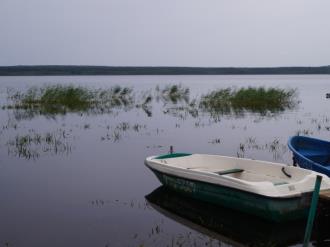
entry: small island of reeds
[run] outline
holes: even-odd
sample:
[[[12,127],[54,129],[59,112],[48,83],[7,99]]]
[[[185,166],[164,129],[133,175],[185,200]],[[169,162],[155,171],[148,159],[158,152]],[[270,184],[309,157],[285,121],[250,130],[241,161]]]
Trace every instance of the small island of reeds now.
[[[237,112],[247,111],[252,112],[257,112],[262,114],[268,112],[278,112],[282,111],[286,109],[291,109],[297,104],[296,97],[296,90],[292,89],[269,88],[259,87],[250,87],[246,88],[233,89],[231,88],[220,89],[213,91],[206,95],[202,96],[200,103],[200,107],[204,110],[214,114],[215,113],[222,113],[224,114],[232,112],[230,111]]]
[[[131,88],[125,87],[115,86],[109,89],[100,89],[94,90],[80,86],[68,85],[62,85],[58,85],[39,87],[31,87],[25,92],[17,92],[11,93],[8,97],[12,103],[6,107],[9,108],[31,110],[38,110],[42,114],[64,114],[68,112],[80,112],[93,111],[101,113],[112,108],[120,106],[130,106],[133,100]]]
[[[175,116],[182,116],[182,113],[186,111],[191,116],[196,117],[200,114],[205,113],[209,114],[213,117],[218,117],[222,115],[241,115],[247,112],[263,114],[283,112],[288,109],[292,109],[297,105],[296,94],[296,90],[292,89],[270,88],[261,87],[225,88],[216,89],[206,94],[191,100],[190,93],[190,89],[181,85],[167,85],[161,88],[158,85],[154,90],[150,90],[139,94],[134,93],[132,88],[116,86],[106,89],[91,89],[86,87],[71,85],[57,85],[38,87],[31,87],[25,92],[10,91],[8,97],[9,101],[7,105],[3,106],[4,109],[13,109],[20,112],[17,116],[26,115],[32,117],[35,115],[51,115],[64,114],[72,112],[101,114],[112,112],[114,108],[119,110],[142,109],[149,117],[152,116],[152,105],[160,101],[163,102],[163,113]]]

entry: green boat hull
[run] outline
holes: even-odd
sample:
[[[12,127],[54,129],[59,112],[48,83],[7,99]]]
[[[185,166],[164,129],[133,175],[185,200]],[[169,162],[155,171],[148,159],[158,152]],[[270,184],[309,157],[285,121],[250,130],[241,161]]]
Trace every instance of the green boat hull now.
[[[170,189],[186,195],[193,198],[215,204],[241,211],[250,214],[272,221],[279,222],[299,219],[307,217],[312,193],[304,193],[301,197],[287,198],[275,198],[267,197],[219,185],[178,177],[171,175],[162,173],[158,171],[151,169],[155,174],[162,184]]]

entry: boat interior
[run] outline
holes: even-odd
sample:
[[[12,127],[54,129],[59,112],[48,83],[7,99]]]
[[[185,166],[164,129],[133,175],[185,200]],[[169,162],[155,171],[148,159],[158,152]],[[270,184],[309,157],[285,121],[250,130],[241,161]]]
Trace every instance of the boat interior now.
[[[165,159],[163,162],[170,166],[205,173],[210,173],[242,180],[249,182],[271,182],[275,185],[278,186],[291,183],[295,183],[301,180],[311,173],[311,171],[294,167],[268,162],[246,159],[213,155],[207,155],[196,154],[182,157]]]

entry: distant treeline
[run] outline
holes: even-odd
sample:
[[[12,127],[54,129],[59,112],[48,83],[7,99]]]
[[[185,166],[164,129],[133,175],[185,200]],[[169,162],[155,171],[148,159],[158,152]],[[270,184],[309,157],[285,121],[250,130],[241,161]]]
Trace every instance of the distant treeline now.
[[[299,74],[330,74],[330,66],[312,67],[268,67],[270,68],[262,67],[256,68],[250,67],[246,68],[226,67],[217,68],[213,67],[128,67],[106,66],[61,66],[63,65],[50,66],[0,66],[0,76],[33,76],[50,75],[54,76],[59,75],[268,75],[277,75],[284,74],[282,75]]]

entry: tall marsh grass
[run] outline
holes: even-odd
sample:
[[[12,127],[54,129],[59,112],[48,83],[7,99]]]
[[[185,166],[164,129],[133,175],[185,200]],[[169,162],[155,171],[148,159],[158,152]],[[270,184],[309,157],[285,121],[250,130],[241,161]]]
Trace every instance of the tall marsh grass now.
[[[92,111],[101,112],[110,110],[116,107],[128,107],[133,105],[132,89],[125,87],[116,86],[109,89],[102,89],[94,90],[80,86],[66,85],[53,85],[55,86],[35,87],[31,88],[25,92],[16,92],[9,95],[9,98],[12,103],[6,107],[9,108],[28,110],[35,110],[42,114],[64,114],[68,112],[79,112]]]
[[[155,102],[163,102],[163,113],[184,119],[189,116],[198,117],[201,112],[208,113],[214,118],[218,118],[222,115],[233,115],[237,116],[242,115],[246,112],[260,113],[262,115],[269,113],[277,113],[285,110],[294,108],[297,104],[296,95],[296,90],[290,89],[255,87],[241,88],[237,89],[229,88],[218,89],[200,97],[190,100],[190,89],[179,84],[166,85],[162,88],[156,87],[157,90],[144,92],[141,97],[136,97],[132,89],[127,87],[115,86],[108,89],[92,89],[79,86],[69,85],[56,85],[40,87],[33,87],[24,92],[11,92],[8,97],[10,102],[7,106],[2,107],[8,109],[14,109],[15,119],[22,119],[31,118],[37,115],[44,115],[52,117],[57,114],[64,114],[68,112],[93,113],[97,114],[104,113],[111,113],[114,109],[123,110],[129,110],[135,108],[142,109],[150,118],[152,115],[152,107]]]
[[[200,104],[200,108],[208,112],[213,113],[219,113],[228,114],[233,112],[236,113],[241,113],[245,111],[255,112],[259,113],[264,114],[268,112],[278,112],[283,111],[287,109],[292,109],[297,104],[296,97],[296,90],[292,89],[267,88],[261,87],[257,88],[250,87],[246,88],[235,89],[229,88],[221,89],[213,91],[208,94],[201,97]]]

